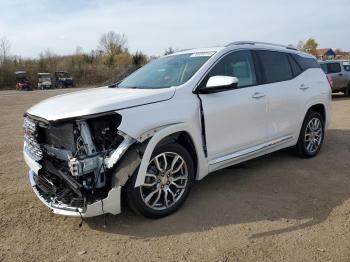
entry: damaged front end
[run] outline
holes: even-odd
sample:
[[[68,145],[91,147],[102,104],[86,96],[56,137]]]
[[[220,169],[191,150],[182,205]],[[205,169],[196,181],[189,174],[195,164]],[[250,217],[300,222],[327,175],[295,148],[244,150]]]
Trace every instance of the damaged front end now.
[[[105,115],[50,122],[29,115],[25,115],[24,124],[25,141],[24,146],[24,157],[30,168],[29,178],[35,192],[42,201],[57,214],[88,217],[108,213],[116,214],[120,213],[120,196],[122,183],[117,183],[116,164],[130,147],[137,141],[117,129],[121,122],[121,116],[115,112]],[[126,178],[118,178],[124,180]]]

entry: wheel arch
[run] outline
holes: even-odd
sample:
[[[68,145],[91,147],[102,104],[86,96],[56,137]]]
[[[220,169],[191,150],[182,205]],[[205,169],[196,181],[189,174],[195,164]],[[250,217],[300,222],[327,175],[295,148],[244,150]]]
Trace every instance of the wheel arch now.
[[[302,126],[308,113],[312,111],[315,112],[319,113],[323,118],[325,126],[327,126],[326,125],[328,118],[327,112],[327,108],[325,104],[321,102],[316,102],[312,104],[311,104],[306,107],[307,108],[303,116],[303,118],[300,124],[299,125],[299,129],[298,127],[299,132],[297,138],[299,138]]]
[[[326,122],[327,117],[326,113],[326,109],[325,105],[321,103],[316,103],[318,104],[315,104],[309,107],[309,108],[305,114],[305,118],[306,116],[306,114],[311,111],[319,113],[323,118],[324,122]]]
[[[178,124],[170,125],[160,130],[151,137],[147,146],[144,152],[138,172],[135,184],[135,187],[142,185],[144,181],[146,171],[153,152],[157,146],[173,142],[177,142],[186,148],[190,154],[194,162],[196,175],[196,179],[205,176],[208,172],[208,168],[206,163],[205,165],[204,154],[201,149],[200,138],[196,137],[192,132],[190,127],[182,122]]]
[[[196,148],[192,138],[188,131],[180,131],[173,133],[165,137],[161,140],[158,143],[155,147],[156,149],[156,147],[170,143],[177,143],[183,146],[189,153],[190,154],[194,164],[195,172],[196,173],[197,173],[198,165],[198,157]]]

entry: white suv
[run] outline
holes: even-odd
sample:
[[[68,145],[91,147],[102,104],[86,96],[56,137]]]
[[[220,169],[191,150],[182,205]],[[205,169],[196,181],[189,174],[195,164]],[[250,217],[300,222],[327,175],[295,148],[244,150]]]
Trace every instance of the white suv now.
[[[127,203],[136,211],[144,216],[156,218],[167,215],[177,210],[186,199],[195,180],[200,180],[213,171],[284,148],[293,147],[300,156],[308,158],[317,155],[321,147],[330,116],[331,89],[327,78],[314,57],[289,47],[257,42],[235,42],[223,47],[199,49],[182,51],[160,58],[150,63],[115,85],[63,95],[48,99],[32,107],[26,112],[24,123],[25,131],[24,158],[30,168],[29,177],[35,193],[55,214],[89,217],[106,213],[117,214],[121,212],[121,202]]]

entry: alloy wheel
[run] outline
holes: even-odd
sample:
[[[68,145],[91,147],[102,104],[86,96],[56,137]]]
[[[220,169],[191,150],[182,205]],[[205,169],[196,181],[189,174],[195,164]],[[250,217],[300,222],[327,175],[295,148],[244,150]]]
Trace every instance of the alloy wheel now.
[[[305,130],[305,146],[306,150],[310,153],[312,153],[316,152],[319,148],[321,144],[323,137],[323,129],[321,121],[318,118],[314,117],[309,122]]]
[[[147,171],[144,184],[140,188],[141,197],[144,203],[149,207],[155,210],[164,210],[172,206],[180,200],[185,191],[188,181],[188,169],[187,164],[183,158],[178,154],[174,152],[165,152],[155,156],[150,162]]]

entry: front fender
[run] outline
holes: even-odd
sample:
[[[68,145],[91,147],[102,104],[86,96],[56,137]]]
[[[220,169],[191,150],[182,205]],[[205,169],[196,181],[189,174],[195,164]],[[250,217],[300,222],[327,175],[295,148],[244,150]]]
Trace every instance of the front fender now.
[[[178,124],[169,125],[161,129],[152,136],[149,141],[143,155],[137,175],[135,184],[135,188],[141,186],[144,182],[147,169],[149,163],[151,159],[152,154],[157,145],[160,141],[168,136],[178,132],[182,132],[184,131],[188,133],[191,137],[194,143],[195,149],[197,153],[198,165],[197,173],[196,178],[199,179],[203,178],[204,176],[208,174],[208,166],[204,156],[203,150],[201,150],[201,138],[197,136],[193,135],[194,134],[191,126],[185,123],[176,123]]]

